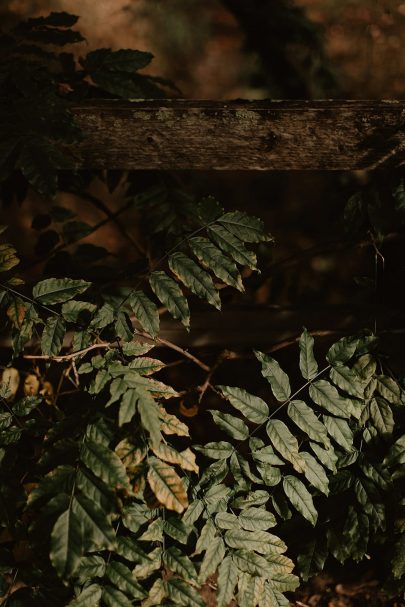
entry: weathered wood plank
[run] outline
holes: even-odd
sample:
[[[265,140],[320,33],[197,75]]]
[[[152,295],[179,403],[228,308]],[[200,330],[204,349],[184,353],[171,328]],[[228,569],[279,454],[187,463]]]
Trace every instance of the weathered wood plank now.
[[[112,101],[94,101],[72,107],[78,123],[84,130],[86,138],[79,147],[78,167],[84,168],[193,170],[371,170],[377,168],[399,166],[405,163],[405,101],[240,101],[220,102],[212,101],[152,100],[132,102]]]

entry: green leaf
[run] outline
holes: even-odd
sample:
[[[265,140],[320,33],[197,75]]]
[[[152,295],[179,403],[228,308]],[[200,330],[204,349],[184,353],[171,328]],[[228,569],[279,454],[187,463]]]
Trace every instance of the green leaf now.
[[[134,533],[136,533],[142,525],[146,523],[149,519],[148,515],[149,509],[144,510],[140,504],[136,503],[131,503],[123,508],[122,517],[122,521],[125,527]]]
[[[188,505],[187,492],[181,479],[173,468],[164,462],[155,457],[150,457],[148,462],[149,466],[147,477],[148,481],[153,492],[159,501],[170,510],[182,513]]]
[[[225,532],[225,541],[231,548],[247,550],[253,550],[264,555],[275,552],[279,554],[284,552],[286,550],[286,546],[280,538],[265,531],[257,531],[253,532],[242,529],[230,529]]]
[[[265,584],[262,604],[261,602],[260,607],[289,607],[290,603],[288,599],[280,592],[278,590],[272,589],[271,582]]]
[[[318,371],[318,366],[316,361],[314,357],[313,349],[314,345],[314,339],[310,333],[304,328],[303,332],[300,337],[299,343],[300,355],[299,364],[301,373],[305,380],[312,380],[317,375]]]
[[[185,512],[182,519],[184,524],[187,526],[192,526],[200,517],[204,510],[204,503],[202,499],[198,499],[191,502],[189,506]]]
[[[33,296],[39,303],[49,305],[61,303],[71,299],[75,296],[84,292],[91,286],[91,283],[83,280],[75,280],[67,278],[63,278],[59,279],[55,278],[49,278],[51,279],[46,279],[36,284],[33,289]]]
[[[167,596],[177,604],[186,607],[206,607],[204,602],[198,591],[192,586],[185,581],[174,577],[165,582]]]
[[[125,594],[124,594],[118,589],[108,585],[104,585],[103,588],[102,598],[103,604],[107,607],[133,607],[133,602],[128,599]]]
[[[224,441],[219,441],[217,442],[207,443],[204,447],[196,446],[195,445],[195,449],[199,451],[208,457],[212,459],[216,459],[220,460],[229,458],[234,452],[234,448],[231,443]]]
[[[272,577],[270,582],[272,589],[276,592],[294,592],[299,585],[299,578],[291,573],[287,573],[275,572]]]
[[[176,252],[169,256],[169,265],[170,269],[177,278],[198,297],[205,300],[219,310],[221,309],[221,302],[217,291],[210,275],[201,269],[194,261],[184,254],[180,252]]]
[[[289,403],[287,412],[289,416],[295,424],[313,440],[322,443],[327,447],[330,443],[325,426],[320,421],[311,408],[302,401],[298,400],[294,400]]]
[[[159,313],[156,305],[141,291],[132,291],[129,297],[129,303],[133,311],[135,316],[143,329],[153,337],[157,336],[159,332],[160,321],[159,320]]]
[[[255,423],[262,423],[266,421],[269,414],[269,410],[267,404],[260,398],[250,394],[246,391],[237,387],[223,386],[217,386],[221,391],[224,397],[249,420]]]
[[[131,341],[133,338],[133,329],[129,317],[126,312],[119,311],[116,318],[114,329],[117,336],[124,341]]]
[[[141,356],[148,353],[152,349],[155,347],[155,343],[146,343],[136,341],[132,342],[123,344],[122,349],[124,355],[129,357],[134,356]]]
[[[69,602],[68,607],[99,607],[102,594],[102,588],[97,584],[92,584],[86,587],[73,601]]]
[[[283,485],[284,491],[293,506],[294,506],[314,527],[317,521],[318,515],[313,503],[312,498],[305,486],[300,480],[293,476],[289,475],[283,479]]]
[[[71,508],[69,508],[59,516],[52,530],[51,537],[51,542],[50,557],[52,564],[61,578],[65,579],[73,575],[80,563],[81,557],[84,551],[83,530],[80,518],[77,515]]]
[[[305,551],[299,554],[297,558],[297,562],[299,569],[301,578],[306,581],[311,577],[323,571],[326,559],[328,555],[328,551],[324,542],[322,542],[318,539],[311,539],[310,541],[305,543]]]
[[[393,414],[390,405],[383,399],[377,397],[373,398],[370,404],[370,415],[373,422],[376,428],[380,435],[384,436],[388,436],[392,434],[394,429],[395,425]]]
[[[144,564],[150,563],[152,561],[133,537],[125,536],[119,536],[117,539],[117,544],[116,553],[124,558],[131,563]],[[123,522],[131,531],[137,531],[140,525],[133,526],[132,524],[128,527],[128,517],[131,517],[131,522],[133,522],[133,518],[136,515],[131,515],[131,504],[125,509],[124,513]],[[143,524],[149,520],[138,513],[138,518],[137,522]]]
[[[86,541],[86,546],[93,548],[100,549],[104,548],[112,550],[115,546],[115,534],[109,516],[104,513],[95,502],[83,495],[78,494],[73,498],[71,507],[72,511],[80,521],[83,535]]]
[[[144,375],[151,375],[163,369],[166,365],[160,360],[149,357],[137,357],[131,361],[128,365],[130,369],[135,369],[139,374]]]
[[[218,571],[218,584],[217,607],[227,607],[232,599],[238,577],[238,570],[231,556],[226,556],[220,565]]]
[[[329,481],[324,469],[310,453],[305,452],[301,452],[301,456],[302,456],[306,463],[306,468],[304,474],[309,483],[327,496],[329,493]]]
[[[145,67],[152,61],[153,57],[152,53],[130,49],[121,49],[114,51],[107,48],[103,48],[89,52],[81,62],[83,67],[93,76],[97,71],[114,72],[122,72],[131,74]]]
[[[167,595],[165,586],[162,578],[157,578],[149,590],[149,595],[147,599],[142,602],[142,607],[150,607],[159,605],[163,604],[163,602]]]
[[[265,232],[264,224],[262,220],[256,217],[250,216],[245,213],[238,211],[233,211],[222,215],[218,220],[218,222],[226,227],[228,231],[229,231],[241,240],[245,242],[256,243],[274,240],[271,236]]]
[[[330,347],[326,356],[329,363],[333,365],[343,364],[349,361],[352,357],[356,351],[359,341],[359,339],[355,337],[344,337]]]
[[[119,457],[107,447],[89,440],[85,440],[82,446],[80,454],[81,461],[97,476],[111,487],[122,486],[127,487],[129,483],[125,468]]]
[[[364,394],[364,385],[361,385],[359,376],[351,369],[341,364],[330,369],[330,378],[332,382],[342,390],[356,398],[363,398]]]
[[[232,558],[237,567],[240,571],[248,573],[255,576],[266,577],[264,578],[271,577],[271,568],[266,558],[248,550],[237,550],[232,553]]]
[[[323,421],[326,428],[329,434],[344,450],[349,452],[352,451],[353,443],[353,435],[348,424],[346,420],[329,416],[323,415]]]
[[[209,576],[215,573],[218,567],[223,560],[225,556],[225,548],[224,541],[219,537],[215,537],[210,543],[206,550],[200,569],[198,579],[199,583],[201,584],[205,582]]]
[[[52,356],[57,356],[61,350],[66,330],[65,324],[63,320],[60,316],[52,316],[47,319],[41,338],[41,347],[43,355]]]
[[[136,370],[128,368],[126,372],[124,365],[123,367],[125,384],[130,388],[142,389],[150,392],[153,396],[167,399],[170,398],[179,396],[179,394],[171,387],[157,380],[140,375]]]
[[[138,403],[138,409],[142,425],[149,433],[152,446],[157,447],[162,440],[161,431],[160,413],[158,405],[150,394],[145,390],[139,392],[142,396]]]
[[[270,384],[274,395],[277,400],[281,402],[287,401],[292,393],[288,376],[280,367],[277,361],[270,356],[267,355],[258,351],[254,352],[256,357],[262,365],[262,374]]]
[[[207,238],[199,237],[194,237],[189,240],[190,247],[203,266],[212,271],[222,282],[235,288],[241,292],[245,291],[244,290],[242,279],[234,262],[231,260]]]
[[[241,512],[238,518],[239,523],[245,530],[252,531],[264,531],[276,525],[276,520],[273,514],[263,508],[251,507],[246,509]]]
[[[237,263],[243,266],[247,266],[255,271],[257,264],[256,255],[251,251],[245,248],[242,241],[221,225],[216,224],[208,227],[208,233],[211,238],[224,252],[229,254]]]
[[[115,561],[111,561],[106,568],[106,576],[112,584],[113,584],[122,591],[134,599],[144,599],[147,595],[146,591],[142,588],[129,568],[121,562]]]
[[[88,302],[78,301],[72,300],[63,304],[61,309],[62,315],[66,321],[74,323],[79,322],[83,317],[83,321],[84,320],[90,317],[94,313],[96,309],[95,305]]]
[[[270,419],[266,427],[266,430],[273,446],[281,455],[285,460],[289,461],[297,472],[303,472],[305,469],[305,462],[299,453],[297,440],[291,433],[282,421],[275,419]]]
[[[317,456],[321,463],[333,472],[336,472],[336,465],[338,458],[331,445],[328,449],[324,449],[317,444],[310,441],[311,448]]]
[[[285,462],[281,459],[275,454],[272,446],[270,445],[255,450],[255,446],[252,442],[252,437],[250,440],[250,444],[252,451],[252,456],[255,462],[263,464],[268,464],[272,466],[282,466]]]
[[[86,583],[90,579],[97,577],[103,577],[105,573],[106,564],[103,558],[99,556],[95,555],[86,556],[81,558],[80,564],[76,571],[75,575],[81,583]]]
[[[381,375],[377,377],[377,389],[380,394],[384,398],[390,403],[395,404],[400,404],[401,398],[401,390],[398,384],[391,378],[387,376]]]
[[[309,393],[312,400],[317,404],[325,409],[329,412],[340,417],[349,418],[351,413],[351,402],[347,399],[341,397],[336,388],[327,381],[325,380],[319,380],[312,383],[309,387]]]
[[[205,524],[202,528],[196,544],[196,549],[195,547],[194,555],[198,555],[209,547],[215,536],[217,531],[214,523],[212,518],[209,518]]]
[[[248,438],[249,434],[248,428],[244,422],[240,419],[232,415],[218,411],[214,410],[209,410],[212,416],[214,421],[219,427],[236,440],[244,440]]]
[[[134,389],[128,389],[124,394],[122,398],[120,403],[119,416],[119,426],[121,427],[126,423],[130,422],[137,411],[138,404],[142,397],[141,391]],[[149,394],[145,391],[144,391],[147,396],[151,398]]]
[[[377,365],[376,361],[371,354],[365,354],[358,358],[353,366],[353,369],[358,375],[362,380],[369,381],[375,373]]]
[[[229,529],[240,528],[240,525],[238,521],[238,517],[234,513],[228,512],[218,512],[215,517],[215,522],[217,526],[221,529]]]
[[[194,565],[190,559],[187,555],[182,553],[180,549],[174,546],[170,546],[163,554],[163,559],[165,566],[173,572],[178,574],[185,579],[196,580],[197,578],[197,574]]]
[[[116,315],[114,308],[108,303],[104,303],[97,311],[90,324],[90,327],[96,329],[102,329],[114,322]]]
[[[154,271],[150,277],[150,284],[153,291],[158,298],[174,318],[180,320],[187,329],[190,325],[190,313],[187,301],[177,283],[164,272],[162,271]]]
[[[0,243],[0,272],[5,272],[10,270],[14,267],[20,263],[20,261],[16,254],[16,250],[11,245],[4,243]]]

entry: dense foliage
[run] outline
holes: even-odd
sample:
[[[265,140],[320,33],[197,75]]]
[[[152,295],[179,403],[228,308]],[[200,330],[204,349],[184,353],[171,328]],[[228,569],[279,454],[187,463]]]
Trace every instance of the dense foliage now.
[[[216,590],[219,607],[226,607],[234,596],[241,607],[288,606],[287,593],[324,567],[327,559],[362,561],[382,552],[386,566],[387,587],[393,592],[405,585],[404,419],[405,401],[402,387],[379,352],[377,337],[369,332],[332,343],[322,364],[318,363],[312,335],[305,329],[298,341],[296,371],[286,373],[272,356],[256,351],[257,368],[268,382],[267,400],[246,390],[243,375],[232,385],[214,385],[214,368],[160,336],[160,317],[164,310],[189,331],[192,306],[197,297],[219,310],[224,288],[243,291],[245,270],[256,271],[258,261],[252,247],[268,247],[272,240],[261,220],[238,211],[224,211],[212,197],[195,201],[177,188],[156,185],[135,193],[129,177],[126,204],[138,209],[145,226],[146,242],[135,242],[141,259],[123,269],[113,265],[105,248],[79,241],[96,230],[50,197],[63,190],[89,197],[87,186],[92,176],[64,172],[72,160],[59,154],[60,143],[71,144],[81,136],[68,111],[67,99],[91,95],[136,96],[161,84],[136,74],[152,57],[138,51],[93,51],[76,63],[72,55],[45,50],[46,44],[59,45],[80,41],[73,16],[58,13],[23,24],[1,40],[7,50],[0,68],[2,87],[1,121],[10,127],[2,143],[3,200],[25,196],[26,181],[44,196],[45,211],[35,217],[38,261],[47,260],[44,277],[33,285],[25,284],[19,274],[19,256],[2,227],[0,300],[3,335],[10,335],[12,353],[2,372],[0,427],[1,488],[0,505],[1,601],[8,606],[102,606],[205,605],[198,588],[208,581]],[[173,413],[173,404],[189,392],[201,400],[209,393],[214,399],[212,441],[198,446],[188,426]],[[190,390],[185,376],[171,383],[169,365],[154,356],[154,348],[173,350],[204,372],[204,383]],[[364,218],[368,208],[364,195],[352,198],[346,210]],[[112,191],[121,177],[107,173],[106,183]]]

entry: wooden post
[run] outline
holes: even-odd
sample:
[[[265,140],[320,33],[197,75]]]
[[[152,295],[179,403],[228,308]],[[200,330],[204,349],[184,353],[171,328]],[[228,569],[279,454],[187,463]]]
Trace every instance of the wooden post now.
[[[377,168],[398,167],[405,163],[405,101],[220,101],[149,100],[132,102],[114,101],[93,101],[71,107],[77,121],[85,134],[85,139],[78,149],[78,168],[111,169],[212,170],[372,170]]]

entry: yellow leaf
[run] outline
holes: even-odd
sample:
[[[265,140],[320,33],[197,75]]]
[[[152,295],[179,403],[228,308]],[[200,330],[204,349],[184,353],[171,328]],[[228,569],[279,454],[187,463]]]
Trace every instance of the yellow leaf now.
[[[160,416],[162,421],[161,430],[164,433],[168,435],[175,434],[179,436],[189,436],[189,431],[187,426],[182,422],[174,415],[167,413],[165,409],[162,406],[160,409]]]
[[[131,443],[128,439],[124,439],[116,446],[115,451],[118,456],[122,461],[124,465],[129,472],[134,472],[146,456],[147,450],[144,445],[137,447]]]
[[[188,500],[186,490],[181,479],[173,468],[166,463],[152,456],[149,461],[149,467],[147,479],[152,490],[161,504],[165,506],[167,509],[182,513],[188,505]]]
[[[162,443],[160,443],[158,447],[152,448],[153,451],[157,457],[169,463],[176,464],[180,465],[182,469],[187,470],[193,471],[198,473],[199,469],[195,461],[196,457],[194,453],[189,448],[181,452],[179,452],[169,445]]]
[[[20,375],[17,369],[10,367],[3,370],[1,392],[3,397],[8,401],[13,400],[17,392],[19,385],[20,379]]]

